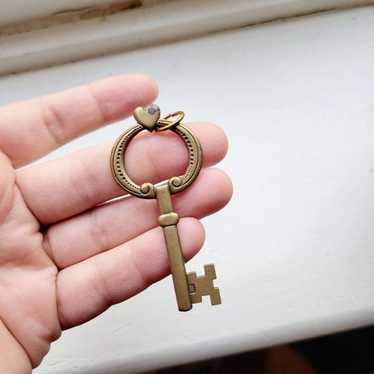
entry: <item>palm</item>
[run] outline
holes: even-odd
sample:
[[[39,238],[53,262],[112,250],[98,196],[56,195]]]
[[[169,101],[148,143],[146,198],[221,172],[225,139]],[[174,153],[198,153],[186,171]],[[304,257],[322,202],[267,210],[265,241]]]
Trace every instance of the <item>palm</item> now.
[[[9,192],[7,196],[2,198],[0,204],[1,236],[6,238],[2,242],[0,260],[1,265],[0,286],[0,320],[28,353],[35,366],[48,351],[49,343],[58,337],[61,330],[56,305],[56,282],[58,270],[53,261],[48,257],[43,245],[43,235],[40,231],[40,224],[27,207],[20,190],[16,184],[16,172],[10,167],[9,162],[5,157],[1,156],[1,167],[3,179],[2,189]]]
[[[0,110],[0,353],[3,361],[16,373],[27,372],[31,366],[37,366],[48,351],[50,343],[59,337],[61,330],[83,323],[101,313],[110,306],[131,297],[168,273],[168,264],[161,232],[157,227],[157,214],[155,202],[132,198],[108,201],[121,195],[122,191],[112,180],[108,163],[111,144],[106,144],[74,153],[58,160],[39,163],[20,169],[19,167],[45,154],[61,144],[83,133],[128,115],[135,107],[153,101],[156,89],[149,78],[135,76],[114,78],[45,98],[11,105]],[[228,178],[216,169],[205,168],[194,185],[175,199],[176,208],[181,216],[194,218],[182,218],[180,224],[181,238],[186,259],[192,257],[202,245],[204,234],[198,219],[222,207],[230,199],[231,187]],[[128,155],[132,178],[153,181],[181,173],[185,159],[183,145],[168,133],[150,138],[146,134],[135,141]],[[203,144],[205,167],[214,164],[224,156],[227,145],[223,133],[213,125],[191,125]],[[147,153],[139,160],[139,150],[150,148],[159,155],[160,169],[153,162],[147,162]],[[162,152],[166,144],[175,153],[172,159]]]

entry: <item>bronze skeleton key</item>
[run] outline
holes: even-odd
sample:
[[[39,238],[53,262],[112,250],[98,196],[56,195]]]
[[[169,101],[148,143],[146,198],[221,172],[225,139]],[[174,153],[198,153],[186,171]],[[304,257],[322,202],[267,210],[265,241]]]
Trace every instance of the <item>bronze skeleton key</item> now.
[[[201,146],[196,136],[188,129],[180,124],[185,114],[181,112],[172,113],[161,119],[159,108],[154,104],[146,108],[136,108],[134,116],[138,124],[124,132],[113,146],[111,157],[111,167],[113,176],[117,183],[126,191],[135,196],[150,199],[155,197],[158,201],[160,213],[158,221],[163,230],[178,307],[179,311],[187,311],[192,309],[192,304],[201,302],[203,296],[210,296],[211,304],[216,305],[221,303],[219,288],[214,287],[213,281],[216,277],[214,264],[204,265],[205,274],[197,277],[196,273],[186,273],[185,264],[181,247],[177,226],[179,219],[178,214],[173,211],[171,195],[185,189],[195,180],[200,171],[202,162],[202,153]],[[145,183],[140,186],[133,182],[127,173],[124,158],[124,154],[132,138],[145,129],[149,131],[161,131],[170,130],[181,136],[187,147],[189,158],[189,164],[184,175],[177,177],[173,177],[166,181],[157,184]]]

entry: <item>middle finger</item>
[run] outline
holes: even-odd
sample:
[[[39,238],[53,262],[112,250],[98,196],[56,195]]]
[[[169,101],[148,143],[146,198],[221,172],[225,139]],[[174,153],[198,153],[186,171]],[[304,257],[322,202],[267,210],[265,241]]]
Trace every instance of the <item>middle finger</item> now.
[[[76,152],[64,157],[31,166],[17,171],[17,183],[28,206],[42,224],[51,224],[78,214],[106,201],[124,194],[123,190],[116,184],[112,177],[109,162],[112,144],[105,144]],[[137,183],[150,182],[154,183],[173,176],[182,174],[187,163],[187,153],[182,140],[173,133],[167,132],[154,134],[141,134],[132,141],[126,155],[129,173]],[[210,166],[220,161],[224,156],[227,150],[227,139],[223,131],[215,125],[205,123],[203,124],[194,124],[189,126],[198,137],[202,145],[204,166]]]

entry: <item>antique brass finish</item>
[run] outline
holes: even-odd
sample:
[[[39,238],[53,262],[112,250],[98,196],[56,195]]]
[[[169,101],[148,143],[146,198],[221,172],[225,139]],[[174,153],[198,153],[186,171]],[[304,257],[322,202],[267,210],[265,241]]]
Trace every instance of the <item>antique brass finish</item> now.
[[[141,107],[137,107],[134,112],[134,117],[138,123],[142,125],[143,127],[149,131],[153,131],[154,128],[158,122],[160,118],[160,110],[158,106],[154,105],[151,105],[145,108]]]
[[[187,311],[192,308],[184,260],[176,224],[172,224],[170,225],[162,226],[165,239],[169,259],[170,269],[172,274],[175,291],[178,307],[180,311]],[[157,195],[161,216],[162,217],[168,214],[173,214],[173,210],[170,192],[168,184],[166,183],[156,187]]]
[[[210,296],[211,304],[216,305],[221,304],[221,300],[220,293],[218,288],[214,287],[213,281],[216,277],[215,268],[213,264],[209,264],[204,266],[204,271],[206,273],[202,276],[197,276],[195,272],[188,273],[187,275],[190,288],[190,295],[192,303],[198,303],[202,302],[202,296]]]
[[[145,129],[149,130],[151,127],[155,128],[157,124],[152,125],[151,121],[146,122],[145,118],[141,118],[143,122],[130,128],[123,133],[116,142],[113,147],[111,157],[111,167],[114,178],[119,185],[130,194],[143,198],[156,198],[156,193],[155,186],[151,183],[144,183],[140,186],[133,182],[126,171],[125,161],[123,155],[133,137]],[[200,143],[190,130],[180,124],[173,122],[172,127],[169,127],[170,124],[161,126],[161,132],[166,125],[172,131],[179,135],[183,139],[187,146],[189,161],[187,169],[184,175],[176,177],[170,178],[168,182],[172,194],[182,191],[191,184],[200,172],[202,160],[202,152]],[[139,111],[138,114],[134,119],[138,119]],[[142,116],[145,111],[141,112]]]
[[[164,131],[170,129],[175,126],[177,125],[183,120],[184,116],[184,112],[180,111],[177,111],[166,116],[158,121],[158,124],[162,124],[163,126],[157,128],[156,131]]]
[[[210,296],[211,304],[216,305],[221,303],[219,288],[214,287],[213,281],[216,277],[215,269],[213,264],[205,265],[205,272],[204,276],[197,276],[195,272],[187,274],[177,227],[179,216],[173,209],[171,195],[184,190],[195,180],[201,170],[202,162],[202,150],[198,138],[188,129],[181,124],[185,114],[180,111],[170,114],[160,119],[160,109],[154,104],[145,108],[137,107],[134,112],[134,116],[138,124],[125,131],[114,144],[111,155],[111,168],[114,179],[125,191],[137,197],[149,199],[157,198],[160,212],[158,221],[163,230],[178,307],[180,311],[187,311],[191,309],[193,303],[200,303],[203,296]],[[174,132],[183,139],[187,147],[189,160],[187,168],[184,174],[156,184],[144,183],[140,186],[132,181],[126,170],[124,155],[131,140],[143,130],[154,131],[162,131],[169,130]]]

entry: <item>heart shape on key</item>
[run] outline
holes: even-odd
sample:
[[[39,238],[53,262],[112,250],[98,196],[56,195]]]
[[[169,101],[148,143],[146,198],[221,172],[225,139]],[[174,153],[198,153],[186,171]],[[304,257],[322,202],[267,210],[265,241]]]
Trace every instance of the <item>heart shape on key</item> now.
[[[155,128],[157,123],[160,118],[160,109],[157,105],[153,104],[152,105],[145,107],[137,107],[134,111],[134,117],[136,121],[149,131],[153,131]]]

